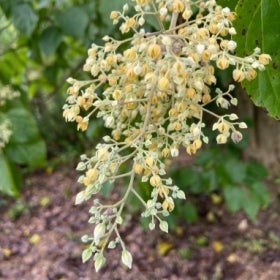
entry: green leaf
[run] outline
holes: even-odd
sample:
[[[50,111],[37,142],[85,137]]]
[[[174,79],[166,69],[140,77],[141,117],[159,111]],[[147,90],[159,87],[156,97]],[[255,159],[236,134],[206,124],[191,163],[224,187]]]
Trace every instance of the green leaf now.
[[[55,19],[57,24],[62,30],[64,32],[68,35],[75,37],[82,38],[85,32],[85,30],[89,22],[89,18],[88,15],[84,9],[80,7],[76,6],[73,6],[68,8],[64,11],[60,11],[55,14]],[[109,7],[108,3],[107,4]]]
[[[33,117],[30,112],[29,112],[23,107],[15,107],[17,108],[13,108],[7,112],[7,118],[11,121],[12,125],[12,131],[13,133],[10,139],[9,145],[10,144],[21,144],[31,142],[36,140],[40,138],[36,123]]]
[[[191,223],[197,221],[198,217],[197,211],[195,206],[194,204],[190,202],[185,202],[187,203],[183,203],[179,205],[178,204],[178,209],[180,216],[182,216],[186,221]]]
[[[13,172],[11,167],[6,157],[3,153],[0,152],[0,173],[1,171],[0,178],[0,192],[4,192],[3,193],[11,196],[15,196],[18,195],[18,187],[13,176]]]
[[[237,31],[237,35],[234,39],[237,41],[238,45],[237,51],[239,55],[247,55],[251,53],[255,47],[260,47],[263,53],[267,53],[271,55],[273,61],[267,66],[265,71],[259,73],[256,79],[250,82],[243,82],[242,85],[250,96],[255,104],[266,108],[270,116],[280,118],[280,73],[279,69],[280,65],[280,53],[279,49],[280,31],[280,24],[278,12],[280,8],[280,0],[258,0],[254,1],[248,0],[239,0],[236,10],[238,16],[234,24]]]
[[[46,151],[45,142],[42,140],[38,139],[37,141],[17,144],[8,143],[7,147],[6,145],[5,151],[8,155],[9,159],[19,164],[25,164],[31,167],[36,167],[43,166],[45,163],[46,155]]]
[[[20,3],[22,4],[14,5],[12,7],[12,20],[16,28],[23,34],[28,37],[31,35],[34,30],[36,26],[38,21],[38,17],[37,15],[29,4],[25,3]]]
[[[254,196],[259,203],[260,205],[265,206],[269,203],[269,194],[268,190],[265,185],[261,182],[255,181],[250,187],[250,191],[251,189],[252,196]]]
[[[244,190],[240,188],[232,186],[228,185],[230,186],[225,187],[223,191],[227,208],[232,212],[234,212],[238,211],[242,207],[244,199]]]
[[[229,159],[231,160],[227,160],[224,166],[224,168],[228,176],[231,180],[232,183],[243,183],[246,177],[246,166],[242,161],[235,159]]]
[[[242,207],[244,211],[248,216],[250,219],[254,221],[259,210],[260,206],[259,202],[255,199],[253,198],[255,197],[248,196],[247,199],[244,199]]]
[[[55,27],[48,27],[43,31],[39,40],[39,47],[42,54],[48,56],[54,54],[58,47],[62,41],[62,35],[60,31]]]
[[[233,12],[238,2],[238,0],[218,0],[217,3],[223,7],[229,7]]]
[[[125,3],[126,5],[128,1],[126,0],[124,0],[110,1],[110,4],[108,4],[108,1],[101,0],[100,2],[99,0],[99,11],[102,16],[102,18],[107,26],[112,26],[113,29],[112,19],[111,21],[110,16],[111,11],[117,10],[118,11],[122,11],[122,8]]]

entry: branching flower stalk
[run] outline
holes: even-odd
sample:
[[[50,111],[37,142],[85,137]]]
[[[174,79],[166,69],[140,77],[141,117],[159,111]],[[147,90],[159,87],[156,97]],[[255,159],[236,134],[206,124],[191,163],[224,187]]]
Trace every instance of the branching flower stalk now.
[[[119,229],[123,222],[122,214],[129,195],[135,195],[143,205],[144,209],[142,216],[150,219],[149,227],[153,231],[157,221],[161,230],[168,232],[168,225],[164,218],[174,209],[174,199],[185,199],[185,195],[166,174],[165,160],[170,157],[177,157],[182,146],[190,156],[195,154],[209,138],[203,133],[205,129],[204,114],[210,114],[216,118],[212,128],[217,131],[216,140],[218,144],[226,143],[230,138],[235,144],[243,138],[240,130],[248,127],[233,113],[221,115],[206,106],[212,103],[221,108],[228,109],[230,105],[237,105],[237,99],[230,94],[234,88],[233,84],[224,92],[220,89],[212,90],[216,83],[215,69],[223,70],[232,67],[233,81],[240,82],[245,79],[250,80],[255,78],[258,70],[263,71],[270,60],[270,55],[262,54],[257,47],[251,55],[243,58],[235,55],[236,43],[231,37],[237,33],[232,24],[236,14],[228,8],[223,8],[214,1],[168,0],[133,0],[134,15],[128,12],[129,5],[125,4],[122,11],[112,11],[110,16],[114,25],[118,25],[121,32],[132,34],[129,38],[119,41],[105,35],[104,46],[92,45],[88,52],[88,57],[82,69],[91,74],[92,80],[81,81],[71,78],[67,79],[71,85],[68,90],[68,95],[63,114],[67,122],[77,122],[77,130],[86,131],[91,118],[103,118],[105,127],[111,129],[111,134],[104,137],[103,142],[98,144],[92,157],[82,155],[77,169],[84,172],[77,180],[86,186],[76,197],[76,204],[80,204],[99,192],[105,183],[129,182],[123,197],[112,205],[103,205],[98,199],[94,199],[90,211],[91,217],[89,222],[95,224],[93,235],[83,237],[82,241],[90,244],[83,252],[83,262],[93,256],[96,270],[100,269],[105,262],[104,250],[120,244],[122,249],[121,261],[130,268],[132,264],[132,257],[120,235]],[[137,178],[152,185],[151,197],[147,202],[140,196],[134,183]],[[153,15],[158,23],[158,30],[153,33],[145,21]],[[132,166],[130,171],[124,171],[123,165]],[[182,23],[178,23],[178,18],[182,19]]]

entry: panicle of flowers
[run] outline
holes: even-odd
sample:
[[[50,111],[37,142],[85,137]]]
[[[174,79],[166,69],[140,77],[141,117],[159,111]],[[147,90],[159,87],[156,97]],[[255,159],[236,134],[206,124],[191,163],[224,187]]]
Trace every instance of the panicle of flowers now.
[[[10,86],[5,86],[0,89],[0,107],[5,105],[8,100],[11,100],[15,98],[20,96],[20,93],[18,91],[14,91]]]
[[[6,119],[0,122],[0,153],[1,151],[9,141],[10,137],[12,133],[11,126],[11,124],[9,120]]]
[[[0,112],[0,151],[2,150],[9,141],[10,138],[12,134],[12,127],[11,123],[5,114]],[[0,89],[0,107],[1,107],[5,106],[8,100],[11,100],[19,96],[21,94],[17,91],[15,91],[9,86],[4,86],[4,87]]]
[[[91,118],[103,118],[105,127],[111,129],[111,134],[104,137],[103,142],[97,145],[94,155],[90,157],[83,155],[77,169],[85,173],[77,180],[86,187],[75,197],[77,204],[89,199],[101,190],[105,183],[113,183],[119,179],[121,183],[128,182],[123,197],[112,205],[104,205],[96,198],[90,210],[91,216],[89,222],[96,225],[92,236],[83,236],[83,241],[90,244],[83,252],[83,262],[93,256],[96,270],[100,269],[105,262],[104,250],[114,248],[119,243],[122,249],[122,263],[131,268],[132,259],[119,232],[119,228],[123,222],[122,213],[129,194],[136,196],[144,206],[143,216],[149,218],[151,231],[158,224],[161,230],[168,232],[168,225],[164,218],[174,209],[174,199],[185,199],[185,193],[177,187],[166,174],[166,158],[178,156],[182,146],[189,155],[195,154],[208,139],[204,132],[205,128],[204,115],[209,113],[217,119],[213,126],[213,130],[217,131],[217,144],[224,144],[230,139],[236,144],[243,138],[240,130],[246,128],[246,123],[238,121],[238,116],[234,113],[219,115],[207,106],[211,103],[226,110],[231,105],[237,105],[237,100],[231,93],[235,87],[231,84],[226,92],[217,88],[214,92],[210,89],[216,85],[216,68],[223,70],[232,67],[232,76],[235,82],[255,79],[258,70],[263,70],[270,60],[270,55],[260,53],[260,49],[256,48],[252,54],[244,58],[235,55],[236,43],[231,37],[237,33],[232,24],[236,15],[230,9],[219,6],[215,0],[204,1],[174,0],[132,0],[135,14],[131,16],[128,3],[124,5],[122,11],[112,11],[110,17],[123,33],[132,32],[130,37],[120,41],[106,35],[103,39],[104,47],[93,44],[88,51],[88,56],[82,70],[91,74],[91,80],[81,81],[72,78],[68,79],[69,84],[67,102],[64,106],[63,115],[66,121],[77,122],[77,130],[86,131]],[[134,182],[137,178],[150,184],[152,188],[150,200],[146,201],[141,197]],[[148,16],[154,16],[158,24],[158,30],[152,33],[146,22]],[[126,164],[133,166],[130,170],[122,168]],[[121,45],[129,46],[122,52]]]

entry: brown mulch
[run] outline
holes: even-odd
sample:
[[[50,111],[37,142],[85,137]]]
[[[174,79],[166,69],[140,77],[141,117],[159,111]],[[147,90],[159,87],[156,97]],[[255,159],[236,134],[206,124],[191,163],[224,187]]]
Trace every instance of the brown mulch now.
[[[217,218],[212,223],[203,216],[197,223],[190,225],[182,222],[169,234],[164,234],[158,231],[145,231],[139,224],[136,217],[127,215],[128,222],[122,233],[126,241],[127,246],[134,258],[132,270],[128,270],[120,264],[120,252],[117,248],[107,253],[107,262],[103,269],[97,274],[94,270],[92,260],[83,265],[81,259],[82,244],[79,239],[83,234],[92,232],[91,226],[87,222],[89,205],[73,206],[74,197],[80,187],[76,182],[77,175],[72,167],[62,167],[50,173],[43,171],[29,175],[25,180],[25,186],[22,193],[22,197],[18,202],[8,201],[0,197],[0,279],[15,280],[79,280],[101,280],[123,280],[182,280],[194,279],[203,280],[275,280],[280,279],[280,221],[279,214],[280,206],[279,197],[273,195],[272,205],[260,213],[256,225],[249,222],[243,214],[233,215],[224,210],[222,206],[215,206],[213,212]]]

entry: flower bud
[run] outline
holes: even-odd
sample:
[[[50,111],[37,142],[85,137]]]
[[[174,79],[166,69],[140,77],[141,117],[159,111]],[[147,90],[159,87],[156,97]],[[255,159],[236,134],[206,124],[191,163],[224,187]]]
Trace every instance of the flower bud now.
[[[232,141],[235,143],[237,143],[241,141],[243,137],[241,133],[242,132],[240,132],[236,130],[232,132],[231,137]]]
[[[225,56],[221,56],[221,58],[220,56],[216,62],[217,67],[222,70],[223,70],[229,67],[229,61]]]
[[[238,69],[234,69],[232,75],[233,73],[233,77],[234,81],[239,82],[243,81],[245,77],[245,75],[242,70]]]
[[[150,179],[150,184],[154,187],[158,187],[160,186],[162,182],[160,176],[156,175],[153,175]]]
[[[223,134],[219,134],[216,138],[217,144],[225,144],[227,141],[227,137]]]
[[[163,77],[159,79],[158,82],[158,86],[159,90],[164,91],[166,91],[168,89],[169,85],[169,80],[165,77]]]
[[[256,78],[257,74],[257,72],[253,69],[251,68],[250,70],[249,68],[246,74],[246,78],[249,82],[250,81]]]
[[[271,59],[271,56],[267,54],[261,54],[259,57],[259,62],[264,65],[270,64],[269,63]]]
[[[117,11],[112,11],[110,14],[110,19],[113,20],[118,18],[119,14]]]
[[[148,54],[152,59],[156,59],[160,56],[161,52],[161,47],[157,44],[153,44],[149,46],[148,50]]]

